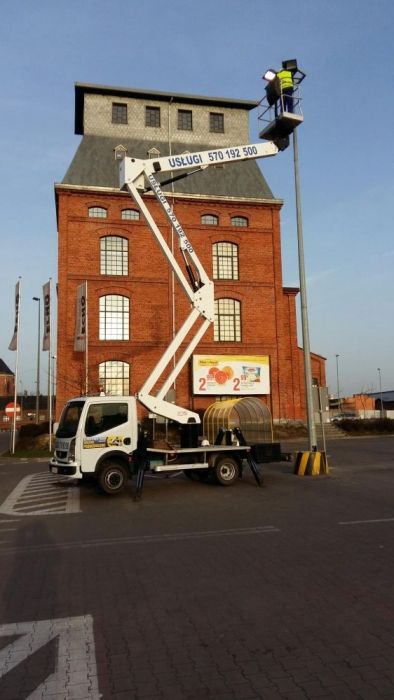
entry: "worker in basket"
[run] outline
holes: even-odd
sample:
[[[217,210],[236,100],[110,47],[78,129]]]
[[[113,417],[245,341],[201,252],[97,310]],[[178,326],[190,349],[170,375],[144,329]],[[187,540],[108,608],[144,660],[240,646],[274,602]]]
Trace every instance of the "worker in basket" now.
[[[276,78],[279,82],[280,95],[282,111],[286,112],[293,113],[293,92],[294,86],[293,73],[289,70],[284,67],[284,61],[282,64],[282,68],[277,74]]]

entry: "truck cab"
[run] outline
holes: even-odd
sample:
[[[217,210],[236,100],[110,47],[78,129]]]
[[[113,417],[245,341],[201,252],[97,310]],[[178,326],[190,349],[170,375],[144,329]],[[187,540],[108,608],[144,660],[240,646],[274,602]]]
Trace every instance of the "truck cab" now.
[[[55,474],[60,474],[79,479],[89,475],[96,475],[105,491],[105,484],[112,492],[119,487],[123,488],[124,484],[131,472],[130,465],[137,446],[138,428],[136,401],[134,397],[127,396],[97,397],[80,397],[70,400],[64,407],[56,433],[55,448],[54,455],[50,463],[50,471]]]

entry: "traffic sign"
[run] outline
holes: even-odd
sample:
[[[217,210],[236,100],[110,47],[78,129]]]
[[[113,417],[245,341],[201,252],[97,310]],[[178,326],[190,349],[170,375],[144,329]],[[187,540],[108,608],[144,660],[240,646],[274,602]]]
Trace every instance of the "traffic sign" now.
[[[14,413],[14,411],[17,415],[21,413],[21,406],[18,404],[14,404],[14,402],[9,402],[5,407],[5,413],[8,414],[13,415]],[[15,406],[15,411],[14,409]]]

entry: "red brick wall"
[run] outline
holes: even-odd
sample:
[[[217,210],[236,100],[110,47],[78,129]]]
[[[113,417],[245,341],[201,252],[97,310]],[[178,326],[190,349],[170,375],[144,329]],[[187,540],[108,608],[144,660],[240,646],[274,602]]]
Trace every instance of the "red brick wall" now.
[[[89,391],[99,391],[98,363],[108,360],[120,360],[130,363],[130,394],[136,394],[172,338],[172,306],[171,271],[163,254],[143,221],[122,221],[121,209],[135,207],[129,195],[86,192],[57,188],[59,245],[57,381],[57,407],[59,412],[66,400],[84,392],[85,354],[73,351],[76,289],[83,281],[88,280],[89,345]],[[297,344],[295,300],[296,290],[283,289],[281,259],[279,205],[179,199],[174,204],[175,212],[207,272],[212,277],[212,243],[219,241],[230,241],[239,245],[239,281],[215,281],[215,298],[230,297],[241,301],[242,343],[214,343],[212,326],[198,346],[198,354],[266,354],[270,356],[271,396],[264,397],[276,418],[303,418],[305,410]],[[124,294],[130,298],[130,341],[99,341],[99,297],[104,293]],[[100,237],[110,234],[121,235],[129,240],[129,273],[127,277],[100,275]],[[204,409],[214,398],[193,397],[191,391],[191,372],[189,363],[177,379],[176,403],[195,409]],[[188,314],[190,304],[180,286],[176,282],[176,330]],[[157,202],[150,199],[150,208],[166,240],[170,245],[170,228]],[[107,219],[88,218],[88,209],[91,205],[107,208]],[[219,215],[220,226],[203,226],[200,222],[201,215],[207,213]],[[246,216],[250,222],[247,228],[231,227],[232,216]],[[324,379],[324,363],[314,359],[314,376]],[[178,261],[183,270],[182,258],[177,254]]]
[[[0,373],[0,396],[3,397],[13,396],[14,392],[14,375],[6,373]]]

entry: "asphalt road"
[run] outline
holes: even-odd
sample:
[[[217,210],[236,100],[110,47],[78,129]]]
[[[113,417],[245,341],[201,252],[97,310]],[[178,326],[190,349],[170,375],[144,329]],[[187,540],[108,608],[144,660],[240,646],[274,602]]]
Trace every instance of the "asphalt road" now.
[[[182,476],[163,479],[146,479],[142,502],[134,503],[129,492],[114,499],[100,494],[93,484],[70,486],[48,476],[45,462],[0,460],[0,699],[7,700],[54,698],[189,700],[339,698],[394,698],[394,502],[394,437],[337,440],[327,445],[331,470],[328,476],[296,477],[289,463],[263,466],[263,487],[259,489],[249,473],[231,489],[189,481]]]

